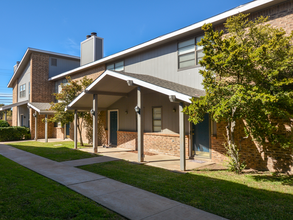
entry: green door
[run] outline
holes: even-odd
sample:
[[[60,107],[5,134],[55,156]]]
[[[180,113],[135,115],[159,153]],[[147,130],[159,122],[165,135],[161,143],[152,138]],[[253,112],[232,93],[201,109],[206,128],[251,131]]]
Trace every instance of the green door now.
[[[110,144],[113,145],[117,145],[117,111],[111,111],[110,114]]]
[[[210,130],[209,115],[205,113],[204,120],[196,125],[193,125],[194,134],[193,137],[193,149],[195,152],[197,156],[210,157]]]

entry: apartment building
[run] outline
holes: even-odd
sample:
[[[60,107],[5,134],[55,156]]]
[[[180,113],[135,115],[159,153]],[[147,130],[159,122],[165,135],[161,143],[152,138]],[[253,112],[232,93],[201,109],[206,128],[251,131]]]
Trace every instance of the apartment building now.
[[[203,56],[202,48],[196,44],[203,36],[202,25],[211,22],[216,30],[223,30],[223,24],[228,17],[242,13],[250,13],[250,19],[261,15],[270,16],[269,23],[277,27],[281,27],[288,33],[293,30],[293,0],[256,0],[174,32],[159,37],[131,48],[103,58],[103,40],[94,34],[81,43],[81,52],[80,65],[76,67],[71,66],[66,70],[50,75],[50,57],[54,55],[31,52],[42,56],[37,60],[44,61],[37,70],[48,69],[46,77],[41,79],[51,86],[51,92],[68,76],[77,80],[86,75],[96,80],[71,103],[67,107],[67,111],[91,111],[93,118],[93,146],[95,151],[98,144],[103,144],[138,150],[138,161],[143,161],[145,152],[180,156],[181,169],[185,170],[185,158],[207,158],[217,162],[223,162],[226,158],[226,152],[223,144],[224,140],[225,124],[213,122],[207,114],[204,121],[196,125],[188,122],[187,116],[182,113],[182,108],[190,103],[192,97],[197,98],[206,95],[202,85],[202,77],[199,73],[200,68],[199,61]],[[271,149],[269,152],[257,146],[248,138],[242,142],[241,154],[249,168],[288,171],[292,170],[292,150]],[[13,91],[13,97],[17,97],[23,90],[20,80],[27,64],[22,67],[12,78],[8,86],[19,89]],[[29,102],[36,102],[32,97],[30,101],[19,96],[13,103],[28,102],[17,106],[25,106]],[[71,126],[70,135],[77,142],[76,121]],[[14,123],[21,125],[22,120],[19,113],[15,113]],[[47,90],[42,94],[52,101],[52,97]],[[30,62],[31,74],[33,71],[33,54]],[[30,120],[35,109],[30,104],[31,109]],[[33,122],[27,122],[30,126],[33,135]],[[32,83],[30,84],[31,96],[34,92]],[[45,103],[51,102],[45,99]],[[58,137],[57,131],[54,136]],[[98,124],[98,114],[100,119]]]

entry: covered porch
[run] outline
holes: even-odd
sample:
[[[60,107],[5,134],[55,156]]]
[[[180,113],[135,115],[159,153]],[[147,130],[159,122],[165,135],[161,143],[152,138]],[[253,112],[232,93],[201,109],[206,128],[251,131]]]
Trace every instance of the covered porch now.
[[[129,144],[137,150],[137,162],[145,162],[145,147],[152,146],[158,147],[163,146],[169,150],[178,149],[180,168],[182,171],[186,170],[186,158],[192,155],[192,133],[190,124],[182,111],[185,104],[190,103],[191,97],[199,97],[204,95],[204,91],[183,86],[182,85],[147,75],[128,73],[107,70],[99,77],[84,91],[74,100],[68,105],[67,110],[72,110],[75,112],[74,131],[74,141],[77,146],[77,111],[90,111],[93,117],[93,148],[94,152],[98,152],[98,111],[107,111],[107,127],[108,145],[120,146]]]

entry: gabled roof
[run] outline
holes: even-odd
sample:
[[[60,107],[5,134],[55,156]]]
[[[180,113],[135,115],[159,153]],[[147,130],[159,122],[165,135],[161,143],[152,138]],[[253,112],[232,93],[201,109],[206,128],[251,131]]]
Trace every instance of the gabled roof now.
[[[123,96],[125,96],[136,88],[135,86],[140,86],[147,89],[166,95],[173,98],[184,102],[191,103],[190,99],[193,97],[200,97],[205,95],[205,92],[202,90],[196,89],[189,87],[184,86],[180,84],[172,82],[158,78],[152,76],[139,74],[120,72],[110,71],[112,70],[107,70],[102,74],[78,96],[67,106],[67,109],[72,109],[87,110],[91,108],[92,104],[92,94],[99,94],[99,108],[107,108],[111,105],[117,101]]]
[[[25,53],[20,62],[18,66],[10,80],[7,86],[8,87],[12,88],[12,85],[14,81],[22,72],[27,65],[30,59],[30,54],[33,52],[37,52],[51,55],[56,56],[73,59],[80,60],[80,58],[79,57],[65,54],[58,53],[42,50],[32,48],[28,48]]]
[[[32,108],[33,109],[39,113],[40,114],[54,114],[55,112],[56,111],[49,110],[51,106],[51,104],[49,103],[43,103],[31,102],[33,103],[28,103],[28,107]]]
[[[122,72],[115,72],[126,76],[132,77],[135,79],[137,79],[157,86],[163,88],[172,90],[182,94],[188,95],[192,97],[200,97],[205,95],[205,91],[203,90],[197,89],[180,84],[165,80],[155,77],[149,75],[139,74],[130,73]]]
[[[28,103],[30,101],[27,100],[25,101],[19,102],[8,105],[5,105],[0,107],[0,111],[2,111],[10,109],[14,107],[20,106]]]
[[[71,74],[88,69],[96,65],[99,65],[114,61],[114,60],[119,59],[123,57],[129,56],[142,51],[159,46],[159,45],[185,37],[190,36],[188,35],[199,33],[203,25],[207,23],[219,24],[225,21],[229,17],[236,15],[240,13],[248,13],[260,10],[273,5],[274,5],[287,0],[256,0],[237,7],[207,19],[186,27],[181,29],[156,38],[146,42],[130,48],[114,54],[103,58],[93,62],[74,69],[55,76],[49,78],[49,81],[53,80],[57,80]]]

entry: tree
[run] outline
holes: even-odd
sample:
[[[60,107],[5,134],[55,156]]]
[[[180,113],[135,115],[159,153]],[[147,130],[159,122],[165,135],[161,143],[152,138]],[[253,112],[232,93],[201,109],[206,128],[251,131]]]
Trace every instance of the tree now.
[[[52,118],[48,119],[48,121],[55,122],[61,122],[62,127],[65,124],[72,122],[74,119],[74,113],[70,111],[65,111],[65,109],[69,103],[70,103],[84,90],[92,83],[92,79],[88,79],[85,75],[80,81],[76,81],[72,80],[71,79],[70,77],[66,77],[68,83],[64,84],[61,84],[62,90],[60,93],[55,93],[53,94],[58,102],[56,103],[52,103],[50,111],[51,110],[57,111],[56,112]],[[82,133],[82,130],[84,122],[87,121],[91,120],[91,116],[90,116],[89,112],[78,112],[77,115],[77,120],[78,124],[77,126],[80,138],[80,143],[83,147]]]
[[[253,20],[248,19],[249,14],[242,14],[227,19],[224,25],[226,31],[214,31],[211,24],[205,24],[202,28],[206,34],[199,44],[205,47],[203,50],[205,55],[199,63],[205,68],[199,72],[203,77],[203,85],[206,92],[205,96],[198,99],[192,98],[192,104],[185,108],[184,112],[189,115],[189,120],[196,124],[202,121],[205,113],[209,113],[212,118],[217,122],[225,120],[227,123],[226,132],[228,145],[236,145],[235,135],[234,133],[236,124],[241,120],[244,122],[244,128],[247,134],[251,136],[257,143],[261,144],[270,143],[284,148],[293,146],[292,142],[292,125],[291,120],[293,113],[293,46],[292,48],[293,32],[288,35],[283,29],[273,27],[267,23],[268,17],[260,17]],[[281,120],[288,130],[281,132],[282,128],[280,122]]]

